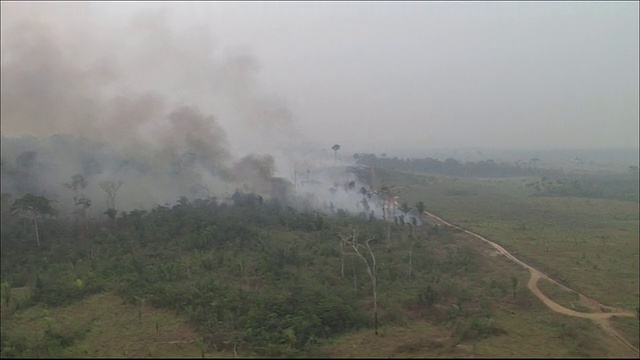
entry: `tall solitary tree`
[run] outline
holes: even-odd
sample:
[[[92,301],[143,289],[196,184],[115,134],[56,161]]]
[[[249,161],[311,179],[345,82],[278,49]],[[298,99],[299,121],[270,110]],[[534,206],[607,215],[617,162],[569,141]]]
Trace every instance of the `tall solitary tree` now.
[[[337,160],[337,152],[340,148],[340,145],[336,144],[334,145],[333,145],[331,149],[334,151],[334,165],[336,164]]]
[[[123,182],[121,181],[104,181],[99,185],[104,190],[107,195],[107,199],[106,201],[107,205],[107,209],[111,209],[115,210],[115,200],[117,193],[118,189],[119,189]]]

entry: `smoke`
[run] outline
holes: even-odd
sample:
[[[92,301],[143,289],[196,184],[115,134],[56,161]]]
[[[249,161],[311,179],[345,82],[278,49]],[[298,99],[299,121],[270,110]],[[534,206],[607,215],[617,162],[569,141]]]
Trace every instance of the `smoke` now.
[[[222,52],[217,48],[214,34],[203,25],[176,26],[169,12],[161,8],[146,8],[128,16],[104,17],[94,3],[6,3],[2,2],[1,114],[2,152],[2,192],[16,193],[37,192],[56,200],[59,208],[71,210],[74,206],[68,189],[63,186],[76,174],[81,174],[89,184],[80,191],[94,201],[90,210],[99,215],[105,210],[107,196],[99,184],[109,181],[123,181],[115,200],[117,210],[148,209],[158,204],[173,203],[183,195],[189,198],[211,196],[224,199],[238,189],[268,197],[278,196],[289,199],[295,193],[318,208],[331,210],[338,208],[358,210],[361,200],[355,189],[342,190],[340,174],[318,171],[318,160],[290,151],[306,141],[296,129],[294,116],[283,99],[262,89],[257,80],[259,62],[245,49]],[[313,175],[316,180],[304,182],[295,172],[308,169],[307,180]]]
[[[91,4],[40,4],[2,3],[2,133],[14,135],[29,134],[39,136],[63,133],[103,141],[126,143],[143,140],[157,143],[175,128],[158,120],[180,107],[193,106],[211,116],[213,128],[218,120],[232,136],[238,152],[244,154],[268,149],[253,146],[256,133],[273,138],[272,144],[276,144],[280,133],[295,133],[292,114],[280,100],[260,89],[256,81],[259,62],[248,53],[223,53],[217,50],[213,34],[203,26],[197,24],[183,30],[173,25],[166,10],[149,8],[109,23]]]

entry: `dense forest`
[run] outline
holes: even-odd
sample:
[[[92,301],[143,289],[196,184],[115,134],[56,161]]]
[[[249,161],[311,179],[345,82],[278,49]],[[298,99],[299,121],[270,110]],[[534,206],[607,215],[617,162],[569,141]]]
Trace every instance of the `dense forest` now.
[[[38,303],[51,307],[66,305],[96,293],[114,291],[131,304],[145,303],[186,314],[202,335],[203,344],[210,349],[232,345],[260,356],[305,355],[317,344],[338,334],[360,328],[376,329],[377,323],[398,323],[411,312],[415,316],[429,312],[432,320],[452,324],[459,339],[500,334],[500,329],[492,327],[490,299],[504,297],[511,292],[510,279],[485,279],[482,286],[463,286],[465,277],[477,271],[476,254],[471,249],[447,244],[452,231],[427,224],[417,227],[410,223],[400,224],[351,215],[341,209],[331,216],[315,212],[299,212],[274,200],[262,200],[254,194],[237,192],[233,204],[220,203],[214,198],[190,200],[182,197],[174,207],[158,206],[149,212],[136,210],[84,224],[81,219],[66,221],[56,217],[46,198],[28,195],[15,201],[11,210],[33,197],[49,212],[37,222],[13,215],[3,205],[2,238],[2,280],[5,288],[33,287],[32,297],[14,306],[22,308]],[[64,355],[66,348],[84,334],[52,329],[41,343],[25,338],[14,338],[10,330],[2,329],[2,357]],[[381,313],[374,317],[372,288]],[[6,302],[11,293],[5,290]]]

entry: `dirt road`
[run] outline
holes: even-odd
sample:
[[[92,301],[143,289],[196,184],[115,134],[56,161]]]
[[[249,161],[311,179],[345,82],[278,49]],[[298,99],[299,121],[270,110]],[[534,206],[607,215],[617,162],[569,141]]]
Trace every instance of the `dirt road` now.
[[[432,213],[425,211],[424,214],[435,220],[440,224],[452,227],[475,237],[487,243],[493,247],[506,257],[524,267],[530,271],[531,277],[527,284],[528,289],[553,311],[570,316],[591,319],[602,327],[604,331],[615,338],[634,353],[638,354],[639,350],[618,333],[610,323],[609,319],[614,316],[623,317],[637,317],[635,313],[624,309],[616,308],[603,305],[594,300],[587,297],[547,276],[538,270],[523,262],[515,257],[499,245],[479,235],[449,223]],[[545,279],[569,291],[575,292],[579,295],[581,303],[594,311],[593,313],[585,313],[572,310],[564,307],[550,299],[544,294],[540,290],[537,285],[539,279]]]

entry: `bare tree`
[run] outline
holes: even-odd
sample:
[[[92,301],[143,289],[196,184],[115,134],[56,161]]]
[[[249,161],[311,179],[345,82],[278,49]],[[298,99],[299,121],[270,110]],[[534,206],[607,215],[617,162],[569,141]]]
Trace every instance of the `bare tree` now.
[[[342,253],[345,255],[352,255],[360,258],[365,263],[372,285],[373,298],[374,308],[373,307],[374,315],[374,324],[375,334],[378,335],[378,323],[377,300],[377,286],[376,263],[376,259],[370,245],[371,241],[375,240],[375,237],[370,237],[363,243],[359,243],[357,231],[352,226],[350,235],[340,235],[341,241],[349,250]],[[364,250],[368,251],[363,254]]]
[[[344,249],[344,241],[342,241],[340,242],[341,256],[341,277],[344,278],[344,258],[345,254]]]
[[[40,241],[38,225],[38,219],[46,215],[54,215],[55,211],[51,205],[49,200],[43,196],[38,196],[27,193],[21,198],[15,200],[11,207],[11,213],[16,214],[24,219],[32,222],[34,226],[36,245],[40,247]]]
[[[412,258],[413,242],[411,244],[411,248],[409,250],[409,278],[413,277],[412,276]]]
[[[84,188],[86,187],[87,183],[83,176],[81,174],[77,174],[72,176],[72,181],[69,183],[65,183],[64,186],[68,188],[74,192],[74,202],[75,204],[80,196],[80,195],[79,191]]]
[[[65,183],[64,186],[73,191],[74,195],[73,198],[75,207],[76,207],[75,213],[77,218],[78,223],[83,222],[84,226],[85,236],[88,229],[88,225],[86,219],[86,209],[91,206],[91,200],[80,193],[80,190],[85,188],[87,186],[87,182],[81,174],[77,174],[72,176],[72,181],[69,183]]]
[[[104,190],[107,195],[107,209],[115,209],[115,200],[117,193],[118,189],[119,189],[123,182],[121,181],[103,181],[99,186]]]

